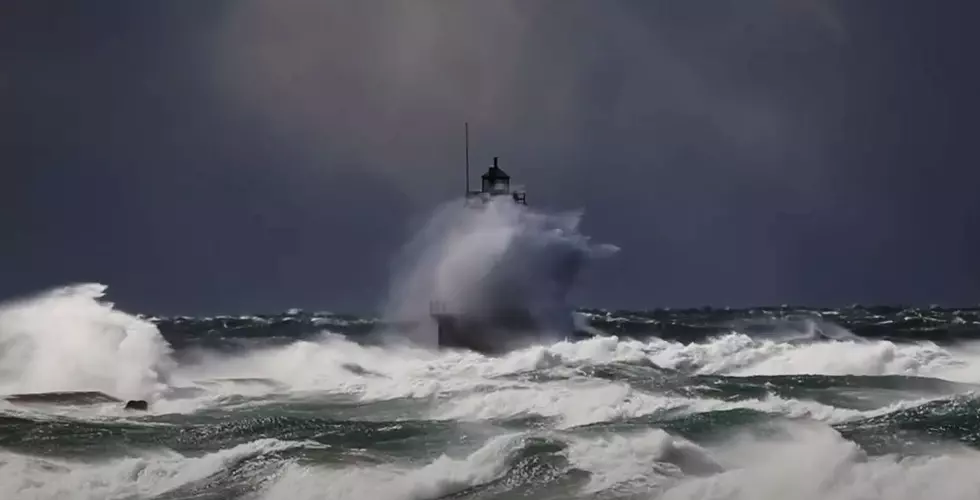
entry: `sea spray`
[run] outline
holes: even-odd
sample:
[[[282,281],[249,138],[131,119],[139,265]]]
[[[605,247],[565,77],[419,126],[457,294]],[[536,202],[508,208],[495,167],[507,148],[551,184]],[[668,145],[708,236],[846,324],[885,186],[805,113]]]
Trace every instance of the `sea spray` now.
[[[35,296],[0,304],[0,393],[48,392],[57,391],[99,391],[122,399],[150,399],[165,388],[166,375],[173,366],[169,346],[152,323],[114,309],[113,304],[99,300],[104,296],[106,286],[99,284],[79,284],[52,290]]]
[[[539,345],[490,357],[476,353],[374,345],[358,342],[359,330],[292,340],[285,346],[275,320],[256,316],[248,318],[185,318],[156,321],[164,335],[258,340],[245,350],[219,351],[189,367],[188,344],[174,343],[181,365],[173,375],[175,383],[192,384],[205,393],[192,403],[170,395],[153,403],[151,413],[112,412],[83,406],[27,408],[0,402],[0,497],[5,499],[141,497],[293,500],[332,498],[430,499],[438,496],[470,499],[513,498],[812,499],[975,499],[979,490],[977,441],[979,400],[972,384],[954,384],[931,376],[976,382],[977,350],[958,341],[942,345],[914,340],[835,340],[824,335],[802,336],[794,323],[789,334],[737,332],[679,342],[652,337],[627,339],[614,336]],[[837,321],[852,332],[857,321],[882,319],[857,310],[842,310]],[[702,324],[713,319],[700,310],[671,312],[677,324]],[[896,330],[921,327],[919,320],[896,310]],[[723,325],[755,312],[718,313]],[[621,314],[605,313],[609,321],[627,321]],[[642,321],[652,313],[626,313]]]
[[[582,266],[592,259],[613,254],[619,249],[609,244],[595,245],[578,230],[582,212],[547,213],[530,209],[504,196],[485,203],[470,204],[458,199],[439,206],[422,228],[405,246],[399,258],[384,309],[385,321],[412,327],[406,329],[407,336],[414,342],[429,346],[436,345],[436,326],[430,315],[433,305],[453,313],[477,317],[492,314],[493,309],[511,307],[527,308],[541,328],[536,337],[543,341],[557,340],[571,333],[574,326],[572,312],[565,300]]]

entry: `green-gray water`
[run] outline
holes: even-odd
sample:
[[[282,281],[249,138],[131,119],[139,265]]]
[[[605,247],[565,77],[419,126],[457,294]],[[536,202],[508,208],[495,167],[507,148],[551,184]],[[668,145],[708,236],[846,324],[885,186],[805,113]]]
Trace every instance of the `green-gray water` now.
[[[371,335],[373,320],[303,312],[240,318],[135,318],[93,300],[99,291],[80,288],[44,303],[17,304],[0,311],[1,392],[32,396],[0,402],[0,498],[129,499],[507,499],[511,498],[682,499],[980,499],[980,401],[975,394],[980,380],[974,336],[980,329],[976,310],[920,310],[896,308],[707,310],[630,312],[586,311],[593,325],[619,336],[576,339],[528,348],[497,357],[382,344]],[[121,399],[148,398],[147,413],[123,411]],[[23,349],[25,330],[36,349]]]

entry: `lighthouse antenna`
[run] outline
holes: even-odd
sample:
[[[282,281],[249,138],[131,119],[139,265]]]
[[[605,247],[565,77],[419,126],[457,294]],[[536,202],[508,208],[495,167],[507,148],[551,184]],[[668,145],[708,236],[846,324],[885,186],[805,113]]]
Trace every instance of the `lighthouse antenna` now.
[[[464,194],[468,196],[470,191],[469,184],[469,151],[468,136],[469,138],[468,129],[468,122],[465,122],[464,128],[465,142],[465,178],[466,189]]]

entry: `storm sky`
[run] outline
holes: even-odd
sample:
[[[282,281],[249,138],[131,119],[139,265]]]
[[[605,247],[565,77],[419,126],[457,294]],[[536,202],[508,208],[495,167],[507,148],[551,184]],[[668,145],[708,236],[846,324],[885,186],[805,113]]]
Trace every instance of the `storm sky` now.
[[[301,308],[373,313],[383,297],[397,249],[431,209],[463,191],[463,123],[469,121],[474,178],[496,155],[534,206],[558,210],[584,209],[584,232],[623,249],[588,272],[574,298],[580,306],[641,308],[713,305],[894,303],[967,305],[980,303],[980,224],[978,130],[977,4],[969,0],[885,1],[754,0],[741,2],[549,0],[399,0],[153,2],[14,0],[0,10],[0,299],[83,280],[108,284],[110,299],[132,311],[160,314],[236,313]]]

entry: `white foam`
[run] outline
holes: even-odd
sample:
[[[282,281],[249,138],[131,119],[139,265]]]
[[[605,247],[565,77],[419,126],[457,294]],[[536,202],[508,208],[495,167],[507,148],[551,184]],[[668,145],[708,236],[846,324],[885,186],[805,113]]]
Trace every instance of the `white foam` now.
[[[0,498],[7,500],[56,500],[60,499],[71,500],[146,497],[153,497],[208,477],[244,458],[293,448],[302,444],[271,439],[261,439],[194,458],[170,451],[146,452],[141,456],[95,462],[85,462],[33,457],[7,452],[0,452]]]
[[[421,467],[413,467],[408,464],[393,464],[371,467],[354,467],[339,469],[330,469],[322,467],[293,465],[286,468],[271,487],[264,493],[263,498],[270,500],[302,500],[355,499],[400,500],[419,500],[437,498],[495,479],[503,474],[514,451],[520,448],[523,442],[520,436],[512,434],[492,438],[476,451],[462,458],[456,458],[445,455]]]
[[[154,326],[100,301],[106,287],[99,285],[68,287],[0,307],[0,392],[99,390],[122,398],[145,399],[152,394],[166,396],[164,380],[175,386],[189,386],[208,381],[201,395],[187,399],[158,398],[151,406],[151,413],[190,412],[218,404],[231,394],[251,396],[310,391],[348,395],[365,402],[452,395],[449,400],[435,400],[430,415],[436,418],[482,419],[534,415],[557,418],[565,427],[647,415],[663,410],[700,411],[746,408],[837,421],[870,414],[826,406],[815,402],[769,398],[736,402],[672,397],[641,392],[619,382],[591,379],[576,374],[578,365],[649,361],[663,367],[705,374],[742,375],[807,374],[922,375],[976,382],[978,352],[971,347],[943,348],[931,343],[897,344],[886,341],[826,341],[788,344],[735,333],[691,345],[657,339],[642,341],[605,337],[533,346],[493,358],[470,352],[442,352],[402,345],[366,347],[329,333],[314,339],[232,355],[207,353],[196,364],[174,367],[167,346]],[[569,379],[561,382],[533,382],[510,376],[542,369]],[[127,415],[112,404],[77,412],[82,416],[119,417]],[[224,380],[230,378],[264,378],[273,384],[253,384]]]
[[[927,342],[906,344],[849,340],[788,343],[734,333],[691,345],[655,339],[640,341],[608,337],[533,346],[493,358],[470,352],[440,352],[405,346],[364,347],[334,335],[232,355],[208,353],[197,364],[175,367],[167,347],[154,326],[98,300],[105,291],[101,284],[67,288],[0,306],[0,392],[98,390],[123,398],[146,398],[148,393],[165,394],[167,380],[178,387],[206,380],[205,395],[186,400],[158,398],[150,408],[156,412],[191,412],[220,402],[229,394],[257,395],[309,391],[343,394],[368,402],[399,398],[430,398],[429,418],[476,420],[534,415],[555,418],[559,429],[668,412],[674,415],[742,408],[821,421],[818,425],[790,425],[780,438],[747,438],[702,448],[657,430],[629,435],[574,438],[566,453],[574,465],[593,473],[584,493],[612,492],[675,499],[910,499],[931,496],[954,500],[980,497],[980,483],[973,471],[980,463],[980,453],[955,449],[941,457],[867,457],[825,425],[880,415],[922,404],[927,399],[911,399],[867,412],[838,408],[813,401],[772,397],[734,401],[677,397],[640,391],[623,382],[584,377],[575,370],[582,364],[650,361],[662,367],[704,374],[743,375],[813,374],[918,375],[977,382],[978,345],[943,347]],[[112,498],[159,495],[213,474],[240,457],[295,445],[274,440],[261,440],[193,459],[171,452],[150,452],[138,457],[90,463],[28,457],[0,451],[0,498]],[[444,456],[422,466],[402,463],[345,468],[292,464],[285,467],[264,494],[267,499],[342,498],[417,499],[438,497],[500,477],[523,437],[511,435],[495,438],[467,456]],[[97,405],[86,410],[68,409],[60,412],[79,418],[118,418],[125,415],[117,405]],[[560,381],[528,381],[516,376],[536,369],[567,377]],[[38,419],[48,417],[0,401],[0,410]],[[229,378],[266,378],[274,384],[221,380]],[[726,470],[720,473],[709,470],[717,464]]]
[[[646,431],[624,435],[608,435],[590,438],[575,439],[565,452],[571,466],[591,472],[590,480],[581,493],[592,494],[611,490],[652,492],[660,490],[686,474],[701,474],[718,472],[722,467],[705,450],[693,443],[671,435],[658,428]]]
[[[289,391],[320,391],[359,396],[364,402],[404,397],[420,397],[469,388],[479,384],[498,383],[483,377],[492,372],[493,364],[486,357],[460,353],[436,353],[422,349],[406,347],[364,347],[335,335],[327,335],[314,341],[301,341],[282,347],[263,349],[232,357],[216,354],[206,357],[200,363],[181,369],[180,376],[189,380],[234,377],[254,377],[267,378],[285,385]],[[270,392],[277,389],[269,387]]]
[[[747,335],[734,333],[702,343],[684,344],[653,339],[643,348],[654,363],[667,368],[692,369],[697,373],[743,376],[756,375],[789,375],[808,374],[831,375],[901,375],[941,377],[970,382],[980,381],[980,372],[968,369],[977,358],[976,354],[940,347],[931,342],[899,344],[888,341],[826,341],[798,344],[756,339]]]
[[[718,500],[759,500],[793,498],[808,500],[909,500],[934,497],[955,500],[976,498],[980,491],[980,478],[973,472],[980,463],[980,453],[955,446],[941,456],[898,457],[893,455],[869,456],[824,424],[787,423],[766,436],[742,435],[704,447],[657,429],[629,433],[562,437],[571,443],[562,453],[568,458],[569,466],[591,473],[588,481],[562,493],[569,498],[611,497]],[[267,500],[338,499],[375,498],[382,500],[416,500],[437,498],[501,478],[525,439],[517,434],[493,438],[476,451],[457,459],[445,455],[423,466],[403,463],[372,466],[333,468],[325,466],[291,464],[276,476],[260,497]]]
[[[812,346],[782,346],[734,334],[705,344],[685,345],[656,340],[646,343],[607,337],[521,349],[500,357],[487,357],[475,353],[439,352],[403,347],[363,347],[335,335],[256,352],[230,359],[210,358],[196,368],[182,371],[183,375],[193,374],[198,377],[265,377],[281,382],[292,391],[321,391],[354,396],[365,402],[401,398],[426,398],[436,395],[454,395],[433,408],[432,418],[473,420],[535,415],[558,418],[563,426],[575,426],[616,419],[640,417],[669,409],[684,412],[724,410],[742,408],[835,422],[872,415],[926,402],[920,398],[870,411],[842,409],[807,400],[784,399],[776,397],[730,401],[703,398],[693,399],[646,393],[621,382],[586,378],[577,374],[575,367],[583,363],[635,362],[646,359],[668,367],[690,364],[700,373],[727,373],[738,370],[745,372],[780,353],[791,353],[807,364],[796,373],[828,372],[837,373],[876,371],[864,356],[835,357],[832,352],[807,360],[805,353],[821,353],[820,348],[809,350]],[[524,381],[519,378],[500,378],[542,368],[571,378],[555,382]],[[874,343],[858,345],[868,353],[887,352],[890,347]],[[933,356],[935,368],[953,356]],[[911,360],[919,348],[910,345],[907,349]]]
[[[592,479],[579,494],[582,498],[604,493],[633,498],[637,496],[675,500],[779,500],[787,498],[806,500],[895,500],[937,498],[957,500],[977,498],[980,493],[980,479],[974,472],[980,464],[980,452],[959,447],[951,448],[942,456],[899,457],[891,455],[869,457],[855,444],[825,425],[797,422],[782,425],[779,433],[767,436],[741,435],[711,446],[703,447],[656,429],[625,435],[610,435],[575,439],[566,452],[572,466],[589,471]]]
[[[100,301],[106,287],[98,284],[84,284],[61,288],[30,298],[0,304],[0,393],[68,391],[99,391],[124,399],[149,399],[164,389],[167,372],[173,368],[169,347],[153,324],[117,310],[109,303]]]
[[[712,450],[714,458],[728,470],[724,473],[702,477],[687,477],[671,486],[660,498],[683,500],[699,499],[760,500],[792,498],[803,500],[907,500],[930,498],[954,500],[980,498],[980,477],[975,472],[980,465],[980,453],[962,448],[951,449],[941,456],[900,457],[892,455],[869,457],[856,445],[826,426],[797,424],[786,426],[784,435],[775,438],[743,437]]]
[[[881,415],[923,404],[930,400],[925,398],[903,401],[872,410],[863,411],[836,407],[809,400],[787,399],[775,396],[729,401],[707,398],[687,398],[651,394],[635,390],[626,384],[602,381],[588,380],[540,383],[461,395],[448,400],[431,415],[436,419],[477,420],[534,416],[557,418],[557,428],[567,428],[585,425],[647,416],[669,411],[672,417],[699,413],[743,409],[781,415],[790,418],[805,418],[835,423]]]

